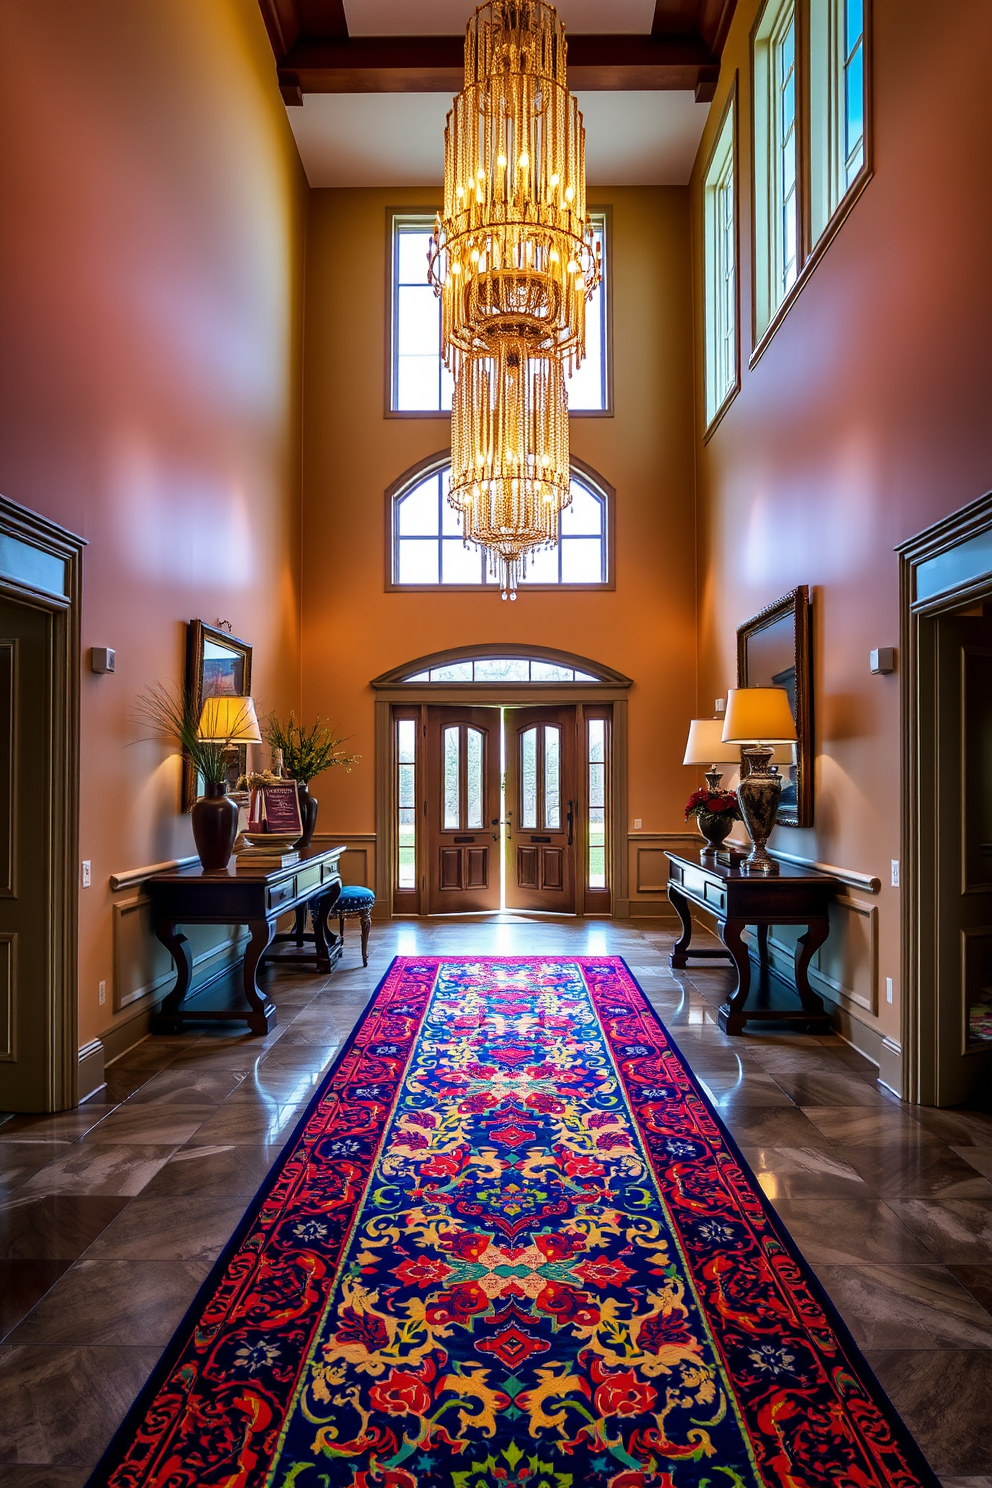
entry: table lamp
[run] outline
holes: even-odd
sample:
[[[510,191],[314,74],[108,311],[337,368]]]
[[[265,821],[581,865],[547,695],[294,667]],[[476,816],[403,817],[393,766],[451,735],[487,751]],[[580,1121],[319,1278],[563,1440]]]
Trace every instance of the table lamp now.
[[[723,741],[723,718],[691,719],[683,765],[711,765],[705,774],[708,789],[714,793],[720,791],[722,772],[717,767],[722,764],[740,767],[740,748]]]
[[[749,873],[778,874],[780,869],[767,852],[766,843],[774,825],[783,783],[782,777],[770,763],[776,746],[794,744],[798,737],[786,689],[772,687],[730,688],[722,734],[722,742],[742,745],[742,776],[737,792],[739,805],[752,843],[752,850],[741,869]]]
[[[199,737],[206,742],[216,742],[233,748],[242,744],[262,742],[252,697],[233,695],[220,695],[204,699],[198,730]]]

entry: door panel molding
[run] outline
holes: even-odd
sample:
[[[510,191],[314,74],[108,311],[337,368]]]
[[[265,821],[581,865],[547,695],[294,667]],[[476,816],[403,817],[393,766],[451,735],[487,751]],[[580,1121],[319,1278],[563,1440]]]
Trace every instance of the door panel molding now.
[[[77,1104],[78,1046],[77,975],[78,945],[78,894],[77,887],[79,756],[80,621],[83,552],[85,540],[15,502],[0,496],[0,597],[11,604],[50,615],[51,708],[36,728],[44,731],[43,748],[51,760],[51,787],[46,805],[48,825],[45,920],[47,925],[46,972],[42,985],[32,988],[32,996],[41,1002],[49,1031],[43,1069],[38,1072],[38,1090],[27,1109],[57,1111]]]

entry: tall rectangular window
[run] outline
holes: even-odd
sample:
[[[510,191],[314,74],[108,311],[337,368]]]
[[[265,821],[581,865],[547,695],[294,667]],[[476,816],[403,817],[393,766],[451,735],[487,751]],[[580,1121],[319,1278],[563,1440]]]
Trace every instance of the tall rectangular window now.
[[[400,718],[396,720],[397,796],[397,831],[398,853],[396,873],[396,887],[400,890],[413,890],[416,886],[416,757],[417,723],[415,718]]]
[[[735,106],[732,100],[723,121],[704,181],[705,330],[705,374],[706,424],[710,424],[736,386],[738,381],[737,268],[737,220],[735,186]]]
[[[434,214],[394,213],[391,234],[389,406],[390,413],[447,413],[451,407],[453,379],[441,360],[441,303],[427,280],[428,254],[434,227]],[[581,366],[566,383],[571,413],[609,412],[610,404],[607,233],[605,212],[590,212],[595,242],[599,245],[604,278],[586,306],[586,356]]]
[[[587,779],[588,801],[587,842],[587,887],[591,889],[606,889],[606,721],[602,718],[587,719]]]
[[[865,126],[867,106],[865,54],[866,0],[809,0],[809,112],[811,244],[817,244],[841,202],[863,175],[866,164]]]

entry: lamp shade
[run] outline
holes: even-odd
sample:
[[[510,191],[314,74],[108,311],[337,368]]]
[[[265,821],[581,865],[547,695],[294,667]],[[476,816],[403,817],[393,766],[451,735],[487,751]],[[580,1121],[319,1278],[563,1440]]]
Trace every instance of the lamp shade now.
[[[691,721],[685,754],[683,765],[740,764],[740,748],[723,741],[723,719],[710,719],[695,719]]]
[[[797,733],[786,690],[772,687],[729,688],[726,713],[722,733],[723,743],[754,744],[786,744],[796,741]]]
[[[208,697],[203,704],[198,731],[199,737],[205,741],[234,745],[262,742],[252,698],[247,696],[223,696]]]

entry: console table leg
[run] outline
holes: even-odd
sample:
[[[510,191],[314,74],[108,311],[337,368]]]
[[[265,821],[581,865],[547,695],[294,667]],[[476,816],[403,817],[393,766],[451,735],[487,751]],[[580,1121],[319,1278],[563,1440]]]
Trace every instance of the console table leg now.
[[[692,936],[692,922],[688,901],[670,881],[667,888],[669,899],[681,922],[682,934],[673,947],[670,956],[670,965],[674,968],[682,969],[687,967],[687,952]]]
[[[154,1032],[179,1032],[180,1020],[177,1016],[189,988],[192,975],[192,956],[187,938],[178,930],[175,921],[156,919],[154,927],[156,936],[169,952],[173,959],[177,974],[174,988],[165,998],[154,1020]]]
[[[740,920],[728,920],[719,926],[721,938],[730,953],[738,972],[738,986],[718,1011],[718,1026],[729,1035],[735,1035],[743,1032],[747,1020],[744,1010],[750,989],[750,959],[747,945],[743,942],[743,932],[747,923]]]
[[[331,967],[327,940],[328,934],[328,915],[331,896],[325,894],[310,901],[310,914],[317,954],[316,971],[329,974]]]
[[[811,989],[808,979],[808,969],[812,956],[827,939],[829,932],[829,921],[825,919],[811,922],[806,932],[797,942],[795,960],[795,976],[796,988],[803,1007],[810,1015],[810,1032],[830,1032],[830,1021],[820,997]]]
[[[276,1024],[276,1008],[258,986],[256,974],[259,963],[274,934],[276,922],[262,919],[250,921],[248,925],[251,935],[250,943],[246,949],[243,966],[243,986],[245,996],[251,1010],[247,1021],[252,1032],[256,1034],[266,1034]]]
[[[361,936],[361,946],[363,962],[363,966],[367,968],[368,962],[368,948],[371,926],[371,908],[361,910],[360,914]]]

